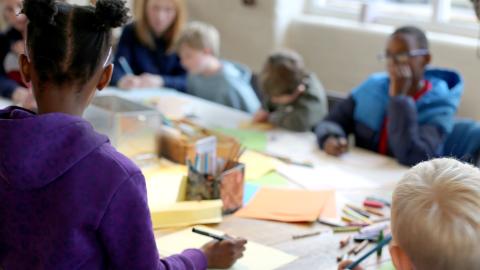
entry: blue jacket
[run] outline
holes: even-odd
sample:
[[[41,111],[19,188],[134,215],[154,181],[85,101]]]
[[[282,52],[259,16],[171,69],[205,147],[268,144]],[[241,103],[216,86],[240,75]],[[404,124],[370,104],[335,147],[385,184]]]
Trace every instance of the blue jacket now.
[[[240,110],[252,113],[256,112],[260,107],[260,102],[250,84],[252,74],[250,70],[245,66],[227,61],[222,61],[222,68],[216,75],[208,76],[189,74],[187,78],[187,93],[227,106]]]
[[[134,24],[130,24],[124,28],[119,42],[114,62],[115,66],[111,82],[111,84],[116,86],[122,77],[126,75],[118,60],[120,57],[124,57],[129,64],[135,75],[140,75],[143,73],[149,73],[162,76],[166,87],[176,89],[185,93],[186,83],[186,72],[181,65],[180,59],[176,53],[171,53],[167,52],[166,44],[161,38],[155,40],[156,46],[156,50],[152,50],[141,43],[136,35]]]
[[[10,51],[11,45],[15,42],[22,39],[21,33],[16,30],[12,28],[5,33],[0,34],[0,97],[10,98],[15,89],[20,86],[16,81],[9,78],[6,73],[4,66],[4,62],[7,55]]]
[[[443,155],[447,156],[451,156],[456,158],[460,160],[480,165],[480,123],[473,120],[465,119],[457,119],[455,123],[454,128],[452,132],[448,137],[445,144]]]
[[[345,137],[349,134],[355,134],[356,145],[374,151],[378,151],[381,132],[385,117],[388,117],[388,154],[394,157],[401,163],[405,165],[414,165],[421,161],[440,156],[443,150],[443,145],[447,136],[453,129],[454,119],[463,91],[463,81],[459,74],[451,70],[437,69],[430,69],[425,72],[425,78],[431,82],[433,88],[425,94],[416,102],[409,96],[390,97],[389,92],[390,79],[386,73],[375,74],[352,92],[348,99],[341,103],[317,126],[316,131],[319,145],[323,148],[323,144],[329,136]]]

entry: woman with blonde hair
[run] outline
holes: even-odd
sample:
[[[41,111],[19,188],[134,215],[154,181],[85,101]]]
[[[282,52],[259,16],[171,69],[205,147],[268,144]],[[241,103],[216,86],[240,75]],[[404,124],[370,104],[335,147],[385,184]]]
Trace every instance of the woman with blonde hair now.
[[[136,0],[134,9],[135,21],[124,29],[120,39],[115,59],[115,68],[112,80],[112,84],[124,89],[166,87],[184,91],[186,82],[186,72],[182,67],[178,56],[173,50],[174,44],[184,25],[186,18],[186,10],[184,0]]]

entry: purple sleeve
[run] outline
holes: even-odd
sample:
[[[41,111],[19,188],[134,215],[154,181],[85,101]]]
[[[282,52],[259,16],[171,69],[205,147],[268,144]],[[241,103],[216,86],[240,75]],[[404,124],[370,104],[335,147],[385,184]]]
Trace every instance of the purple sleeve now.
[[[439,156],[439,150],[445,138],[445,134],[437,127],[433,125],[418,125],[416,105],[414,101],[411,97],[405,96],[392,97],[389,103],[388,110],[388,135],[389,145],[396,159],[403,165],[412,166],[422,161]]]
[[[354,126],[354,116],[355,102],[352,96],[349,96],[348,98],[340,103],[329,113],[325,119],[316,126],[315,132],[317,136],[317,141],[321,149],[323,149],[323,145],[327,138],[332,136],[335,137],[346,137],[353,132]]]
[[[185,251],[181,254],[168,257],[164,259],[159,258],[152,227],[150,213],[148,208],[145,181],[143,175],[139,173],[122,183],[113,197],[103,217],[99,226],[99,236],[105,248],[105,252],[109,258],[109,264],[112,269],[131,269],[144,270],[162,269],[179,270],[183,269],[187,270],[203,270],[207,268],[207,261],[202,251],[195,249],[190,249]]]

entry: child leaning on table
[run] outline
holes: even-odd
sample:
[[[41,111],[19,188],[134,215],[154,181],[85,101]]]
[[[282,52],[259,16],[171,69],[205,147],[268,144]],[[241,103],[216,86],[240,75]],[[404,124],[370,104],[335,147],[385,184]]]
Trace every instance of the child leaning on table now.
[[[397,270],[469,270],[480,269],[480,209],[480,170],[470,165],[451,159],[437,159],[421,163],[409,170],[397,186],[393,195],[391,224],[393,239],[390,249],[392,260]],[[345,269],[352,261],[345,261],[340,264],[338,269]],[[354,270],[364,269],[359,267]]]
[[[304,64],[303,59],[297,52],[289,50],[282,50],[271,54],[267,60],[260,75],[260,85],[264,98],[261,110],[257,112],[254,118],[254,122],[267,122],[279,127],[289,130],[301,132],[308,131],[315,125],[323,119],[327,113],[327,99],[325,91],[322,85],[315,74],[307,71]]]

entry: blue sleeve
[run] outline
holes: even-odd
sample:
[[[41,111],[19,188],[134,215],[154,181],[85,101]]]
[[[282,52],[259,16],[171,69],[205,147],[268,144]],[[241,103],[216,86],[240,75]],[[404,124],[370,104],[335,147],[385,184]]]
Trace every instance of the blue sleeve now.
[[[14,81],[9,79],[3,71],[3,67],[1,72],[0,70],[0,96],[1,96],[5,98],[11,99],[13,93],[18,86],[19,88],[19,85]]]
[[[349,96],[348,98],[340,103],[329,113],[325,119],[316,126],[315,131],[319,147],[323,149],[323,145],[326,139],[331,136],[336,137],[346,137],[353,132],[354,128],[354,116],[355,102],[352,96]]]
[[[6,39],[5,35],[2,34],[0,37],[0,92],[0,96],[6,98],[11,99],[11,97],[14,91],[17,87],[19,87],[18,83],[8,78],[4,68],[4,64],[5,58],[10,49],[8,44],[9,44],[8,40]]]
[[[171,67],[169,68],[168,75],[163,74],[161,75],[164,81],[164,86],[168,88],[172,88],[185,93],[187,90],[187,73],[186,71],[181,64],[181,62],[180,57],[176,54],[174,54],[173,56],[172,54],[173,60],[171,63]]]
[[[445,139],[446,135],[441,128],[431,124],[419,125],[418,123],[416,106],[414,101],[411,97],[405,96],[398,96],[391,98],[388,108],[388,140],[389,146],[395,158],[403,165],[412,166],[422,161],[437,157],[439,154],[439,150]]]
[[[124,57],[128,63],[132,63],[131,47],[133,43],[134,35],[133,31],[131,26],[126,26],[123,30],[121,37],[119,41],[117,49],[114,60],[114,69],[111,80],[110,84],[113,86],[117,86],[118,82],[127,74],[123,69],[118,60],[119,58]]]
[[[158,269],[185,270],[189,269],[198,270],[206,269],[207,265],[207,261],[202,251],[195,249],[189,249],[180,254],[171,256],[164,259],[160,259],[156,245],[152,227],[150,214],[147,202],[146,187],[144,178],[142,174],[138,173],[127,180],[119,187],[111,201],[101,222],[99,228],[99,236],[105,248],[105,254],[109,259],[109,269],[125,269],[154,270]]]
[[[180,73],[179,75],[162,75],[162,77],[164,81],[164,86],[168,88],[172,88],[185,93],[186,91],[186,80],[187,76],[185,72],[183,70],[183,74],[182,74],[178,70],[173,73]]]

